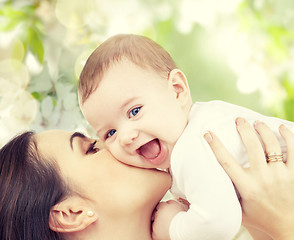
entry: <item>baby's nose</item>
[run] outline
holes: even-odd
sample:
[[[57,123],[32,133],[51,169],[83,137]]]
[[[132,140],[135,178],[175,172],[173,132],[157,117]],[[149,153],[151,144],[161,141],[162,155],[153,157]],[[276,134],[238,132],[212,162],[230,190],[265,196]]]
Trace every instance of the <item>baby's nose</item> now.
[[[130,131],[126,131],[122,133],[121,134],[121,138],[120,136],[121,142],[124,145],[129,145],[133,143],[138,136],[138,131],[134,130],[128,130]]]

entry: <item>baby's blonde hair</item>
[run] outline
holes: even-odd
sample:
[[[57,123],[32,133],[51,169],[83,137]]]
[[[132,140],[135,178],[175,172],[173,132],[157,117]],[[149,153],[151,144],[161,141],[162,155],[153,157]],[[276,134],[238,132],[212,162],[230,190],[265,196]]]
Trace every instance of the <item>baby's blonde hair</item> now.
[[[99,83],[103,77],[103,75],[113,63],[118,62],[124,58],[143,68],[148,68],[156,72],[164,77],[168,76],[169,72],[177,67],[170,54],[154,41],[146,37],[132,34],[119,34],[121,35],[116,35],[110,38],[97,47],[95,51],[89,57],[81,73],[78,85],[78,90],[81,103],[84,103],[91,94],[98,87]]]

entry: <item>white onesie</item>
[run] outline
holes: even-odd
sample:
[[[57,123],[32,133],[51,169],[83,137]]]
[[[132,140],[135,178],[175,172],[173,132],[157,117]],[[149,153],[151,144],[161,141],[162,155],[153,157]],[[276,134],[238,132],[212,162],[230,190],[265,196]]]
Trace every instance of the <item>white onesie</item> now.
[[[183,133],[177,142],[172,153],[170,170],[173,178],[173,182],[171,191],[176,197],[180,197],[188,200],[191,205],[188,211],[178,213],[172,220],[170,227],[170,234],[171,240],[231,240],[240,229],[242,217],[242,211],[233,185],[230,179],[218,162],[208,144],[203,137],[204,133],[209,130],[213,132],[217,136],[232,155],[243,166],[249,166],[248,158],[246,150],[236,130],[235,121],[236,117],[243,117],[252,124],[255,120],[260,120],[266,123],[276,134],[282,146],[283,154],[287,150],[284,142],[278,132],[278,128],[281,124],[285,124],[290,130],[294,131],[294,123],[281,119],[265,116],[243,107],[220,101],[212,101],[210,102],[199,102],[194,104],[190,112],[188,124]]]

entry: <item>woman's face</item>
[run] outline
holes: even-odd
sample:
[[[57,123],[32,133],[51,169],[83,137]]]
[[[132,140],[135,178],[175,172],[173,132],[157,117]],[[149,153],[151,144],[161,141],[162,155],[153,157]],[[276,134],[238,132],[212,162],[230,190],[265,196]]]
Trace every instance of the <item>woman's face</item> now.
[[[109,214],[121,211],[131,211],[131,209],[139,208],[146,205],[154,206],[163,196],[170,186],[171,182],[171,177],[167,173],[155,170],[138,168],[126,165],[115,159],[103,146],[99,141],[93,146],[94,140],[80,134],[58,130],[52,130],[35,135],[40,153],[47,157],[54,159],[57,163],[64,178],[80,194],[91,201],[97,208],[102,207],[96,211],[110,211]]]

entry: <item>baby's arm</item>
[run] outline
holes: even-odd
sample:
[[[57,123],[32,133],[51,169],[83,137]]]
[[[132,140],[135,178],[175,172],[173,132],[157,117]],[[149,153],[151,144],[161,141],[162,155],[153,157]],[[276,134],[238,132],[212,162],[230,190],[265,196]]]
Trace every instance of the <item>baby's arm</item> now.
[[[160,202],[156,208],[156,209],[153,216],[154,220],[152,226],[152,239],[155,240],[166,240],[170,239],[169,233],[169,229],[170,223],[173,217],[178,213],[182,211],[186,211],[188,210],[188,206],[180,203],[174,200],[170,200],[166,202]]]

